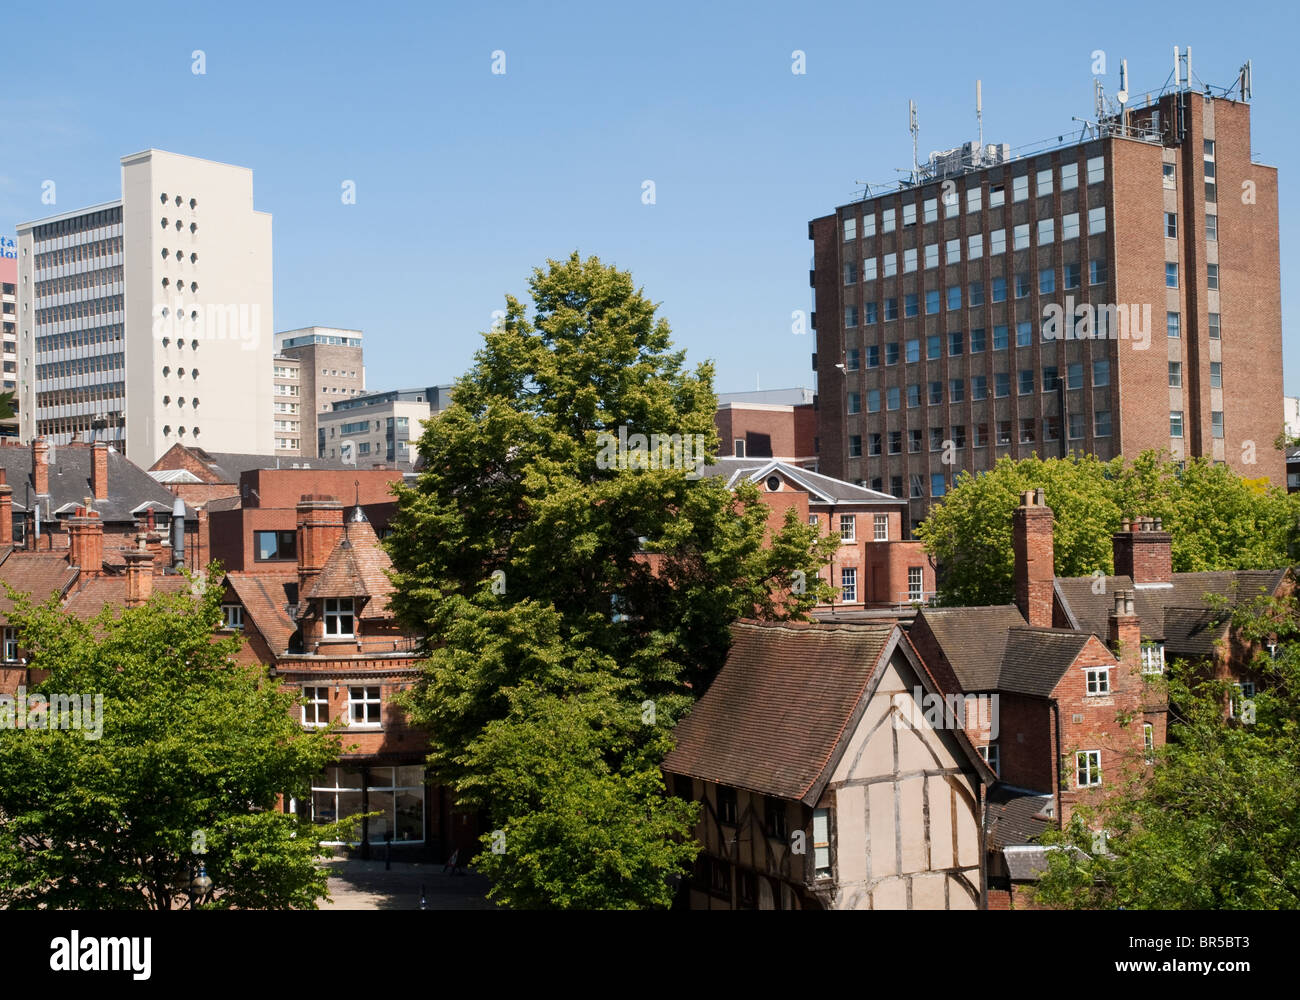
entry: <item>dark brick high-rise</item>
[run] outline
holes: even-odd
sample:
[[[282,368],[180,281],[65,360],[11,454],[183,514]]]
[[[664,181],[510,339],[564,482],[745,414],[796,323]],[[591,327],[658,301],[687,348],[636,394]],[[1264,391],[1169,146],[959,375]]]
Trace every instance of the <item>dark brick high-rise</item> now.
[[[962,470],[987,470],[999,457],[1060,456],[1071,450],[1107,458],[1163,448],[1179,459],[1206,455],[1245,475],[1284,484],[1284,456],[1272,446],[1283,421],[1277,169],[1251,161],[1249,104],[1182,89],[1129,112],[1127,124],[1050,151],[956,171],[844,206],[808,225],[814,246],[817,412],[821,472],[909,498],[915,522]],[[1068,306],[1074,304],[1136,306],[1139,323],[1121,338],[1112,314],[1110,335],[1048,340],[1042,330],[1049,305]]]

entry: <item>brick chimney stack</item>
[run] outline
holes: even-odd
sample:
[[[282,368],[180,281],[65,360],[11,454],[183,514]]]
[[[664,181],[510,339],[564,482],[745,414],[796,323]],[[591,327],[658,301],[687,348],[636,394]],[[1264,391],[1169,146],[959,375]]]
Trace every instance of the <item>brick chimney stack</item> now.
[[[1045,504],[1044,491],[1040,489],[1023,492],[1020,506],[1015,510],[1013,522],[1015,568],[1015,601],[1030,626],[1051,628],[1053,621],[1054,552],[1053,537],[1053,510]]]
[[[1130,523],[1126,517],[1122,523],[1119,531],[1113,535],[1113,555],[1116,575],[1130,577],[1135,585],[1168,585],[1172,583],[1171,534],[1163,529],[1161,520],[1148,517],[1139,517]]]
[[[1111,650],[1119,661],[1136,671],[1140,669],[1140,656],[1141,644],[1140,623],[1134,611],[1134,596],[1132,590],[1120,590],[1115,592],[1113,609],[1108,619],[1108,639]]]
[[[152,595],[153,579],[153,555],[146,549],[147,539],[142,535],[137,537],[137,549],[125,551],[126,569],[125,606],[129,608],[140,606],[146,603]]]
[[[37,496],[47,496],[49,492],[49,472],[47,461],[49,447],[44,437],[35,437],[32,443],[32,472],[34,492]]]
[[[96,500],[108,500],[108,445],[104,442],[97,442],[92,447],[91,480],[92,494]]]
[[[296,508],[298,524],[297,548],[298,552],[299,590],[300,599],[319,575],[331,553],[343,536],[343,507],[333,496],[303,495]]]
[[[7,484],[7,474],[5,469],[0,466],[0,549],[13,546],[12,497],[12,487]]]
[[[83,575],[98,575],[102,572],[103,560],[103,525],[98,513],[80,505],[73,517],[68,520],[67,525],[69,536],[69,563],[80,568]]]

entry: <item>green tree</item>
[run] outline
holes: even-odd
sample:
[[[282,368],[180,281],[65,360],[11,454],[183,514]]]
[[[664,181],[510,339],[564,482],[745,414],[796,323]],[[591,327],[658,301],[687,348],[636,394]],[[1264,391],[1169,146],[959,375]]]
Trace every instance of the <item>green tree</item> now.
[[[61,609],[56,598],[38,606],[10,589],[15,608],[7,614],[34,669],[49,673],[25,695],[44,695],[52,708],[27,715],[27,728],[16,728],[25,710],[11,699],[0,709],[0,907],[33,908],[169,909],[185,901],[191,870],[201,854],[214,886],[210,906],[245,908],[313,908],[326,893],[326,874],[314,860],[322,829],[275,809],[277,792],[306,796],[311,778],[339,755],[336,735],[304,731],[295,721],[295,697],[259,668],[235,663],[239,638],[213,638],[220,616],[221,586],[210,576],[202,594],[157,594],[143,607],[105,610],[88,623]],[[88,696],[78,729],[56,727],[55,695]]]
[[[1077,815],[1069,828],[1044,836],[1044,843],[1076,849],[1049,851],[1049,867],[1033,894],[1040,904],[1063,908],[1192,909],[1300,909],[1300,650],[1295,599],[1262,598],[1231,612],[1233,623],[1247,638],[1277,640],[1277,658],[1261,652],[1254,665],[1259,682],[1254,697],[1247,702],[1224,680],[1210,680],[1199,666],[1177,663],[1170,668],[1170,743],[1158,753],[1152,775],[1134,775],[1098,809]],[[1105,851],[1096,850],[1092,830],[1106,829]],[[1229,698],[1236,702],[1231,717],[1224,711]]]
[[[1279,567],[1288,563],[1300,517],[1300,495],[1289,498],[1284,492],[1241,477],[1227,467],[1199,458],[1180,466],[1161,453],[1147,451],[1128,464],[1118,458],[1104,463],[1094,457],[1014,460],[1006,456],[980,476],[962,473],[953,489],[915,530],[939,565],[941,599],[951,605],[1003,604],[1013,598],[1012,519],[1021,491],[1042,487],[1055,514],[1054,538],[1057,575],[1070,576],[1113,571],[1111,536],[1124,516],[1158,516],[1172,533],[1171,558],[1175,572]]]
[[[699,477],[683,462],[656,463],[660,467],[609,467],[610,434],[673,435],[700,436],[705,462],[717,455],[711,364],[685,369],[683,352],[672,350],[669,327],[626,273],[575,254],[532,272],[532,319],[521,301],[508,295],[504,318],[486,334],[471,371],[455,385],[452,406],[427,424],[418,446],[425,468],[414,487],[400,487],[389,547],[396,566],[394,607],[405,622],[433,637],[425,675],[408,700],[409,711],[431,734],[430,767],[466,807],[486,809],[498,833],[486,835],[479,865],[494,879],[493,897],[514,906],[607,908],[661,906],[670,901],[669,877],[682,871],[698,850],[689,838],[694,806],[665,795],[659,769],[674,725],[722,664],[736,617],[800,617],[829,589],[815,576],[833,545],[789,511],[780,530],[768,536],[768,510],[751,484],[731,492],[719,477]]]

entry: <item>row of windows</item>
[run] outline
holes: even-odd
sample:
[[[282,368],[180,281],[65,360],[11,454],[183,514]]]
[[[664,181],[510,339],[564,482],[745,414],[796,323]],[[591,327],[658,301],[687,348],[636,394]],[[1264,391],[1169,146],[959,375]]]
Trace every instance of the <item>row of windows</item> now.
[[[65,294],[92,289],[123,280],[123,267],[119,265],[85,271],[75,274],[36,282],[36,296],[45,296],[57,294]]]
[[[956,450],[966,450],[968,443],[965,425],[955,425],[949,428],[931,426],[928,430],[929,450],[933,452],[943,451],[950,444]],[[903,454],[903,430],[867,434],[867,457],[881,456],[885,447],[889,455]],[[1035,445],[1039,443],[1037,417],[1019,419],[1017,440],[1019,444]],[[1098,410],[1093,413],[1093,437],[1098,438],[1110,437],[1111,432],[1111,415],[1109,410]],[[1009,447],[1013,442],[1013,422],[1009,420],[995,422],[995,447]],[[1061,417],[1047,416],[1042,419],[1042,441],[1047,442],[1060,441]],[[1069,413],[1067,430],[1069,440],[1083,440],[1086,426],[1084,413]],[[974,425],[969,447],[980,448],[990,445],[989,423],[981,422]],[[908,454],[922,452],[923,434],[921,429],[911,428],[906,430]],[[862,458],[863,439],[861,435],[849,435],[849,457]],[[917,485],[920,477],[914,477],[912,497],[922,496]],[[901,478],[897,485],[901,490]]]
[[[73,235],[97,228],[122,222],[121,206],[116,206],[105,210],[53,222],[36,227],[33,234],[36,241],[52,239],[60,236]]]
[[[274,368],[274,378],[296,379],[299,377],[299,369],[291,366],[284,366],[276,365]]]
[[[942,306],[950,312],[963,308],[961,285],[951,285],[942,290],[934,289],[924,292],[925,315],[938,314]],[[874,325],[882,318],[887,321],[900,319],[898,297],[887,297],[879,302],[865,302],[862,307],[863,325]],[[1082,265],[1078,263],[1064,264],[1061,287],[1066,290],[1081,287]],[[1031,295],[1034,285],[1028,272],[1019,272],[1012,277],[1015,300],[1026,299]],[[976,281],[966,286],[966,306],[972,308],[986,304],[984,282]],[[989,286],[989,301],[996,303],[1008,301],[1008,281],[1007,277],[994,277]],[[1053,293],[1057,288],[1055,268],[1047,268],[1039,271],[1036,281],[1040,294]],[[1108,272],[1105,259],[1094,259],[1089,262],[1089,283],[1093,286],[1107,282]],[[919,316],[923,301],[920,293],[906,293],[902,298],[904,319]],[[845,325],[852,328],[858,325],[859,310],[857,304],[845,307]]]
[[[181,207],[184,201],[181,195],[174,195],[174,203],[177,208]],[[165,206],[170,198],[166,192],[160,194],[160,203]],[[198,201],[194,198],[189,198],[189,208],[195,209]]]
[[[184,251],[180,249],[174,251],[170,251],[165,247],[161,249],[161,256],[166,260],[173,252],[177,263],[182,263],[184,259],[185,255]],[[197,263],[197,253],[192,251],[189,255],[190,263]]]
[[[40,336],[36,338],[36,350],[38,354],[55,351],[96,345],[124,340],[124,326],[120,324],[108,325],[63,333]]]
[[[357,374],[355,370],[349,371],[321,368],[321,376],[346,377],[356,378]]]
[[[172,433],[173,429],[170,424],[163,425],[163,432],[164,436],[169,437]],[[181,437],[186,436],[187,432],[186,426],[182,425],[176,429],[176,433]],[[200,435],[200,428],[196,426],[192,430],[192,434],[196,437]]]
[[[961,199],[954,193],[941,197],[924,198],[920,203],[921,221],[928,224],[939,219],[939,202],[943,201],[945,218],[955,217],[960,213]],[[1035,192],[1039,198],[1053,193],[1055,170],[1049,166],[1035,172]],[[1078,163],[1066,163],[1060,167],[1060,191],[1076,189],[1080,183]],[[1086,178],[1089,185],[1102,182],[1105,178],[1104,157],[1096,156],[1086,161]],[[1029,174],[1012,177],[1012,202],[1020,202],[1029,199]],[[983,187],[977,186],[966,189],[966,213],[973,213],[983,209]],[[1006,187],[1004,183],[990,183],[989,188],[989,208],[998,208],[1006,203]],[[883,208],[879,218],[879,233],[890,233],[896,228],[896,208]],[[873,207],[867,210],[862,219],[862,237],[872,237],[877,233],[877,218]],[[902,227],[908,228],[917,224],[918,206],[915,201],[902,204]],[[850,217],[843,220],[844,241],[858,239],[857,218]]]
[[[1165,281],[1166,287],[1173,288],[1179,287],[1179,264],[1175,262],[1165,262]],[[1206,265],[1207,271],[1207,287],[1211,290],[1218,290],[1220,286],[1220,272],[1218,263],[1211,263]]]
[[[1084,387],[1082,362],[1068,364],[1063,377],[1057,365],[1042,366],[1042,392],[1056,392],[1064,381],[1065,389],[1076,390]],[[1036,370],[1031,368],[1016,371],[1016,395],[1032,395],[1037,389]],[[1108,359],[1097,359],[1091,362],[1093,387],[1104,387],[1110,385],[1110,363]],[[988,375],[974,375],[969,379],[970,401],[981,401],[989,398]],[[958,378],[947,380],[947,402],[955,404],[967,401],[967,380]],[[932,380],[926,383],[925,402],[932,407],[945,403],[945,383],[941,380]],[[994,372],[992,398],[1003,398],[1011,395],[1012,372]],[[889,411],[902,409],[903,387],[891,386],[883,390],[884,408]],[[905,387],[907,409],[922,406],[922,387],[920,383],[911,383]],[[882,389],[873,388],[866,391],[866,413],[877,413],[881,411]],[[855,390],[847,393],[847,414],[862,413],[862,393]]]
[[[110,400],[119,400],[125,396],[125,381],[117,381],[86,386],[37,392],[37,407],[48,407],[72,405],[83,403]]]
[[[177,378],[184,378],[187,373],[187,369],[183,367],[177,367],[176,372]],[[171,367],[165,365],[161,370],[161,374],[165,377],[169,377],[172,371]],[[189,374],[193,379],[197,379],[200,374],[198,368],[189,369]]]
[[[1184,438],[1184,411],[1170,411],[1170,438]],[[1211,422],[1212,438],[1219,439],[1224,439],[1224,411],[1211,411]]]
[[[124,368],[124,353],[98,355],[37,365],[37,379],[41,380],[67,377],[115,370]]]
[[[185,291],[185,283],[180,280],[176,280],[173,291],[179,293]],[[168,289],[171,285],[171,280],[167,277],[161,278],[161,285],[164,289]],[[197,282],[191,280],[189,289],[192,293],[196,293],[198,287]]]
[[[920,248],[904,249],[901,254],[901,273],[914,273],[922,260],[924,269],[938,268],[940,264],[940,244],[932,243]],[[892,277],[899,273],[900,254],[887,252],[879,261],[874,257],[865,258],[861,263],[863,281],[873,281],[880,277]],[[1079,213],[1063,216],[1060,238],[1065,242],[1081,237]],[[1036,242],[1039,247],[1055,242],[1055,218],[1038,220]],[[943,246],[943,263],[950,266],[960,263],[962,258],[962,240],[950,238]],[[1012,250],[1026,250],[1030,248],[1030,224],[1015,225],[1012,230]],[[1088,211],[1088,235],[1096,235],[1105,231],[1105,207],[1099,207]],[[998,228],[990,234],[988,251],[991,256],[1007,252],[1007,230]],[[966,238],[967,260],[982,259],[985,250],[983,234],[973,234]],[[858,271],[858,263],[847,260],[844,265],[845,284],[854,284]]]
[[[179,232],[183,229],[183,221],[178,219],[174,223],[174,229]],[[169,220],[166,216],[161,219],[161,228],[165,230],[169,227]],[[189,229],[192,234],[197,232],[197,222],[190,222]]]
[[[84,415],[73,417],[38,420],[37,434],[53,438],[62,435],[69,435],[74,440],[85,439],[93,435],[94,439],[120,440],[120,435],[115,435],[109,430],[124,427],[125,419],[117,409],[100,415]]]
[[[930,334],[925,337],[925,360],[932,361],[942,358],[946,350],[948,357],[960,357],[967,353],[972,355],[984,353],[989,343],[985,328],[976,328],[970,332],[969,341],[963,331],[951,332],[946,335]],[[844,367],[846,371],[857,371],[862,366],[869,370],[879,367],[883,356],[885,366],[898,365],[900,358],[900,344],[896,341],[884,343],[882,356],[881,344],[870,344],[860,348],[846,348]],[[921,338],[913,338],[902,342],[903,358],[908,365],[922,361]],[[1028,320],[1016,324],[1015,347],[1028,349],[1033,343],[1033,326]],[[1007,350],[1012,342],[1008,325],[996,325],[993,329],[992,346],[994,350]],[[1098,333],[1108,333],[1110,324],[1106,322],[1098,324],[1104,328]],[[1106,313],[1098,313],[1099,320]]]
[[[124,306],[123,295],[114,295],[91,300],[46,308],[36,310],[36,323],[41,324],[51,324],[95,317],[105,314],[123,311]]]
[[[120,235],[107,238],[70,247],[49,250],[36,254],[34,258],[36,269],[94,260],[101,257],[122,253],[123,248],[123,239]]]

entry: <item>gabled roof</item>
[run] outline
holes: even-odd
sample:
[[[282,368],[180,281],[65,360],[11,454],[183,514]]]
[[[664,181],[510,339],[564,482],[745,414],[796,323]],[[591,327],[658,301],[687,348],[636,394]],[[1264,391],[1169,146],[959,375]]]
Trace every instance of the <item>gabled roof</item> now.
[[[998,850],[1009,846],[1027,844],[1036,840],[1045,830],[1056,824],[1048,812],[1053,806],[1053,796],[1049,793],[1031,791],[1000,783],[987,792],[987,845],[989,850]]]
[[[715,464],[702,468],[703,476],[725,476],[728,487],[733,488],[744,478],[757,485],[773,474],[778,474],[797,484],[809,493],[813,503],[833,504],[841,503],[895,505],[906,501],[890,495],[858,486],[776,459],[744,459],[721,457]]]
[[[236,593],[247,617],[266,641],[273,654],[277,656],[286,653],[297,626],[288,609],[298,603],[298,577],[296,572],[282,574],[229,572],[224,580]]]
[[[79,571],[70,565],[66,551],[52,552],[24,552],[6,548],[0,555],[0,581],[7,583],[19,592],[28,594],[36,604],[47,600],[53,592],[64,595],[77,578]],[[7,613],[12,610],[13,604],[4,588],[0,586],[0,613]]]
[[[928,627],[952,668],[962,692],[1003,691],[1047,698],[1093,636],[1086,631],[1029,627],[1016,605],[1000,606],[949,608],[924,608],[917,615]]]
[[[1111,576],[1104,578],[1104,586],[1098,586],[1099,577],[1056,578],[1054,592],[1071,626],[1105,637],[1116,590],[1132,590],[1143,638],[1165,643],[1167,654],[1199,658],[1213,654],[1214,642],[1227,633],[1227,623],[1219,621],[1210,611],[1205,597],[1207,593],[1222,595],[1231,607],[1262,594],[1274,594],[1289,570],[1173,573],[1170,585],[1134,585],[1129,576]]]
[[[147,472],[110,447],[107,466],[108,498],[94,500],[93,505],[105,524],[135,521],[132,511],[147,501],[155,501],[160,509],[171,511],[175,498],[171,492]],[[71,510],[84,503],[84,498],[93,495],[91,485],[92,447],[79,445],[51,446],[55,461],[48,468],[49,498],[40,502],[43,517],[60,508]],[[20,503],[32,507],[36,502],[32,472],[32,448],[6,445],[0,447],[0,466],[5,469],[8,483],[12,488],[16,510]],[[195,512],[187,505],[187,519],[196,518]]]
[[[853,625],[741,622],[732,626],[733,645],[721,673],[674,731],[675,746],[664,761],[663,770],[811,805],[820,797],[884,668],[896,650],[901,650],[928,691],[936,693],[938,689],[898,627]],[[993,777],[960,731],[953,734],[984,781]]]
[[[1026,620],[1015,605],[955,608],[923,608],[918,613],[933,634],[950,665],[963,691],[988,691],[996,689],[1010,628],[1027,626]]]
[[[1049,697],[1067,671],[1094,636],[1088,633],[1065,629],[1018,627],[1009,630],[998,681],[998,690],[1040,697]]]
[[[84,621],[94,618],[108,605],[120,609],[125,606],[126,594],[126,577],[114,575],[83,578],[80,586],[68,596],[65,609]],[[154,593],[181,593],[189,590],[190,584],[186,577],[180,574],[167,574],[153,576],[152,587]]]
[[[242,473],[253,470],[266,469],[284,469],[309,467],[315,469],[342,469],[355,467],[335,460],[306,457],[282,457],[256,454],[212,452],[193,446],[174,446],[183,448],[206,468],[206,474],[198,477],[200,481],[214,484],[219,483],[239,484]]]
[[[372,527],[360,507],[354,507],[345,522],[344,535],[329,556],[321,572],[303,596],[305,613],[305,602],[328,598],[352,597],[368,599],[361,608],[360,617],[364,619],[384,618],[388,616],[388,599],[395,589],[385,570],[392,569],[392,560],[381,545]]]

